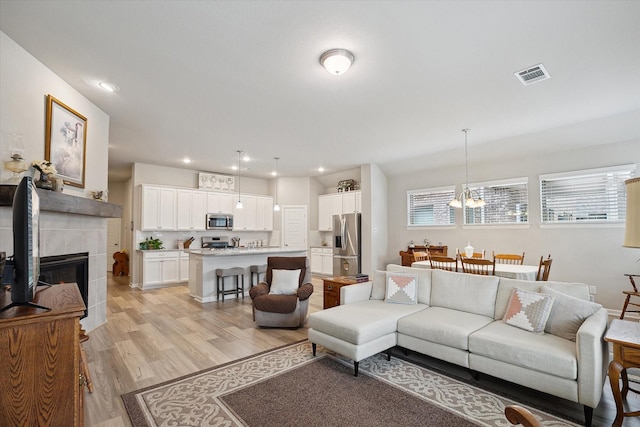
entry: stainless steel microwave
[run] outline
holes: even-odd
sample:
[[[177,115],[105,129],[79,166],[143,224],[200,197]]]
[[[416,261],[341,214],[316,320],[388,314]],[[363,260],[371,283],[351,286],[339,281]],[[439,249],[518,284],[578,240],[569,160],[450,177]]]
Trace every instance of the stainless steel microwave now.
[[[218,230],[233,230],[233,214],[212,213],[206,214],[206,229],[211,230],[217,229]]]

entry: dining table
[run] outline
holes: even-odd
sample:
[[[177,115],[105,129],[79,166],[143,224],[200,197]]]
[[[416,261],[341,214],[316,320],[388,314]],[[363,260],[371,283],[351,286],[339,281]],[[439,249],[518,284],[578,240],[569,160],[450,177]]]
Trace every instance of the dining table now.
[[[533,281],[537,279],[539,265],[501,264],[495,263],[495,276],[514,279]],[[424,261],[416,261],[411,264],[412,267],[423,268],[431,268],[430,262],[426,260]],[[459,260],[458,263],[458,270],[462,273],[462,266]]]

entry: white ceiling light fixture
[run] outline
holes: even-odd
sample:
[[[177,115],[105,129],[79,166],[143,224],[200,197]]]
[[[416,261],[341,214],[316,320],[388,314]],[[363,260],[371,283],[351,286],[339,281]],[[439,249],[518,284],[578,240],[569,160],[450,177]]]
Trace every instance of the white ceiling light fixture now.
[[[276,178],[275,187],[275,203],[273,209],[275,211],[280,211],[280,206],[278,203],[278,182]],[[275,171],[274,176],[278,177],[278,162],[280,158],[279,157],[275,157],[276,168]]]
[[[467,140],[467,136],[471,129],[461,129],[465,134],[465,188],[460,192],[456,198],[449,202],[449,206],[456,208],[461,208],[465,207],[472,208],[483,207],[487,203],[480,197],[476,200],[474,196],[472,191],[468,187],[468,157]]]
[[[238,200],[236,205],[236,209],[243,209],[243,205],[241,200],[240,181],[240,166],[241,156],[243,152],[242,150],[237,150],[238,156],[237,173],[238,193]]]
[[[104,90],[110,92],[115,92],[120,90],[120,88],[116,85],[112,83],[104,81],[102,81],[98,83],[98,86]]]
[[[323,53],[320,58],[320,62],[329,73],[333,75],[340,75],[346,72],[354,62],[355,58],[353,54],[347,50],[343,49],[332,49]]]

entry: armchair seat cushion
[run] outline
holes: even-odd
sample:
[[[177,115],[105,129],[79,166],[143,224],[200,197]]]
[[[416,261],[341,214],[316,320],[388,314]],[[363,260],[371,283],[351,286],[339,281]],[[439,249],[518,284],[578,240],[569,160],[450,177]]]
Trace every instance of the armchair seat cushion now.
[[[261,295],[254,298],[253,303],[256,310],[268,312],[286,314],[294,312],[296,308],[298,299],[297,295],[278,295],[271,294],[267,295]]]

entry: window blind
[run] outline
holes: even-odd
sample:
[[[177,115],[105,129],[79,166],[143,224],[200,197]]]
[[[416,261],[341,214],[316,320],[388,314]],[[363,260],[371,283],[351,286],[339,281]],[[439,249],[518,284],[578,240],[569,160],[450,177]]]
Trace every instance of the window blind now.
[[[620,222],[625,220],[626,212],[626,197],[624,181],[635,176],[635,165],[624,165],[615,167],[586,170],[540,176],[541,217],[542,223],[609,222]]]
[[[498,181],[470,184],[470,188],[476,197],[480,197],[486,202],[485,206],[478,208],[465,208],[465,224],[519,224],[528,223],[528,178],[524,177]]]
[[[407,191],[407,226],[414,226],[455,225],[455,210],[447,205],[455,196],[455,186],[427,189],[413,190]]]

